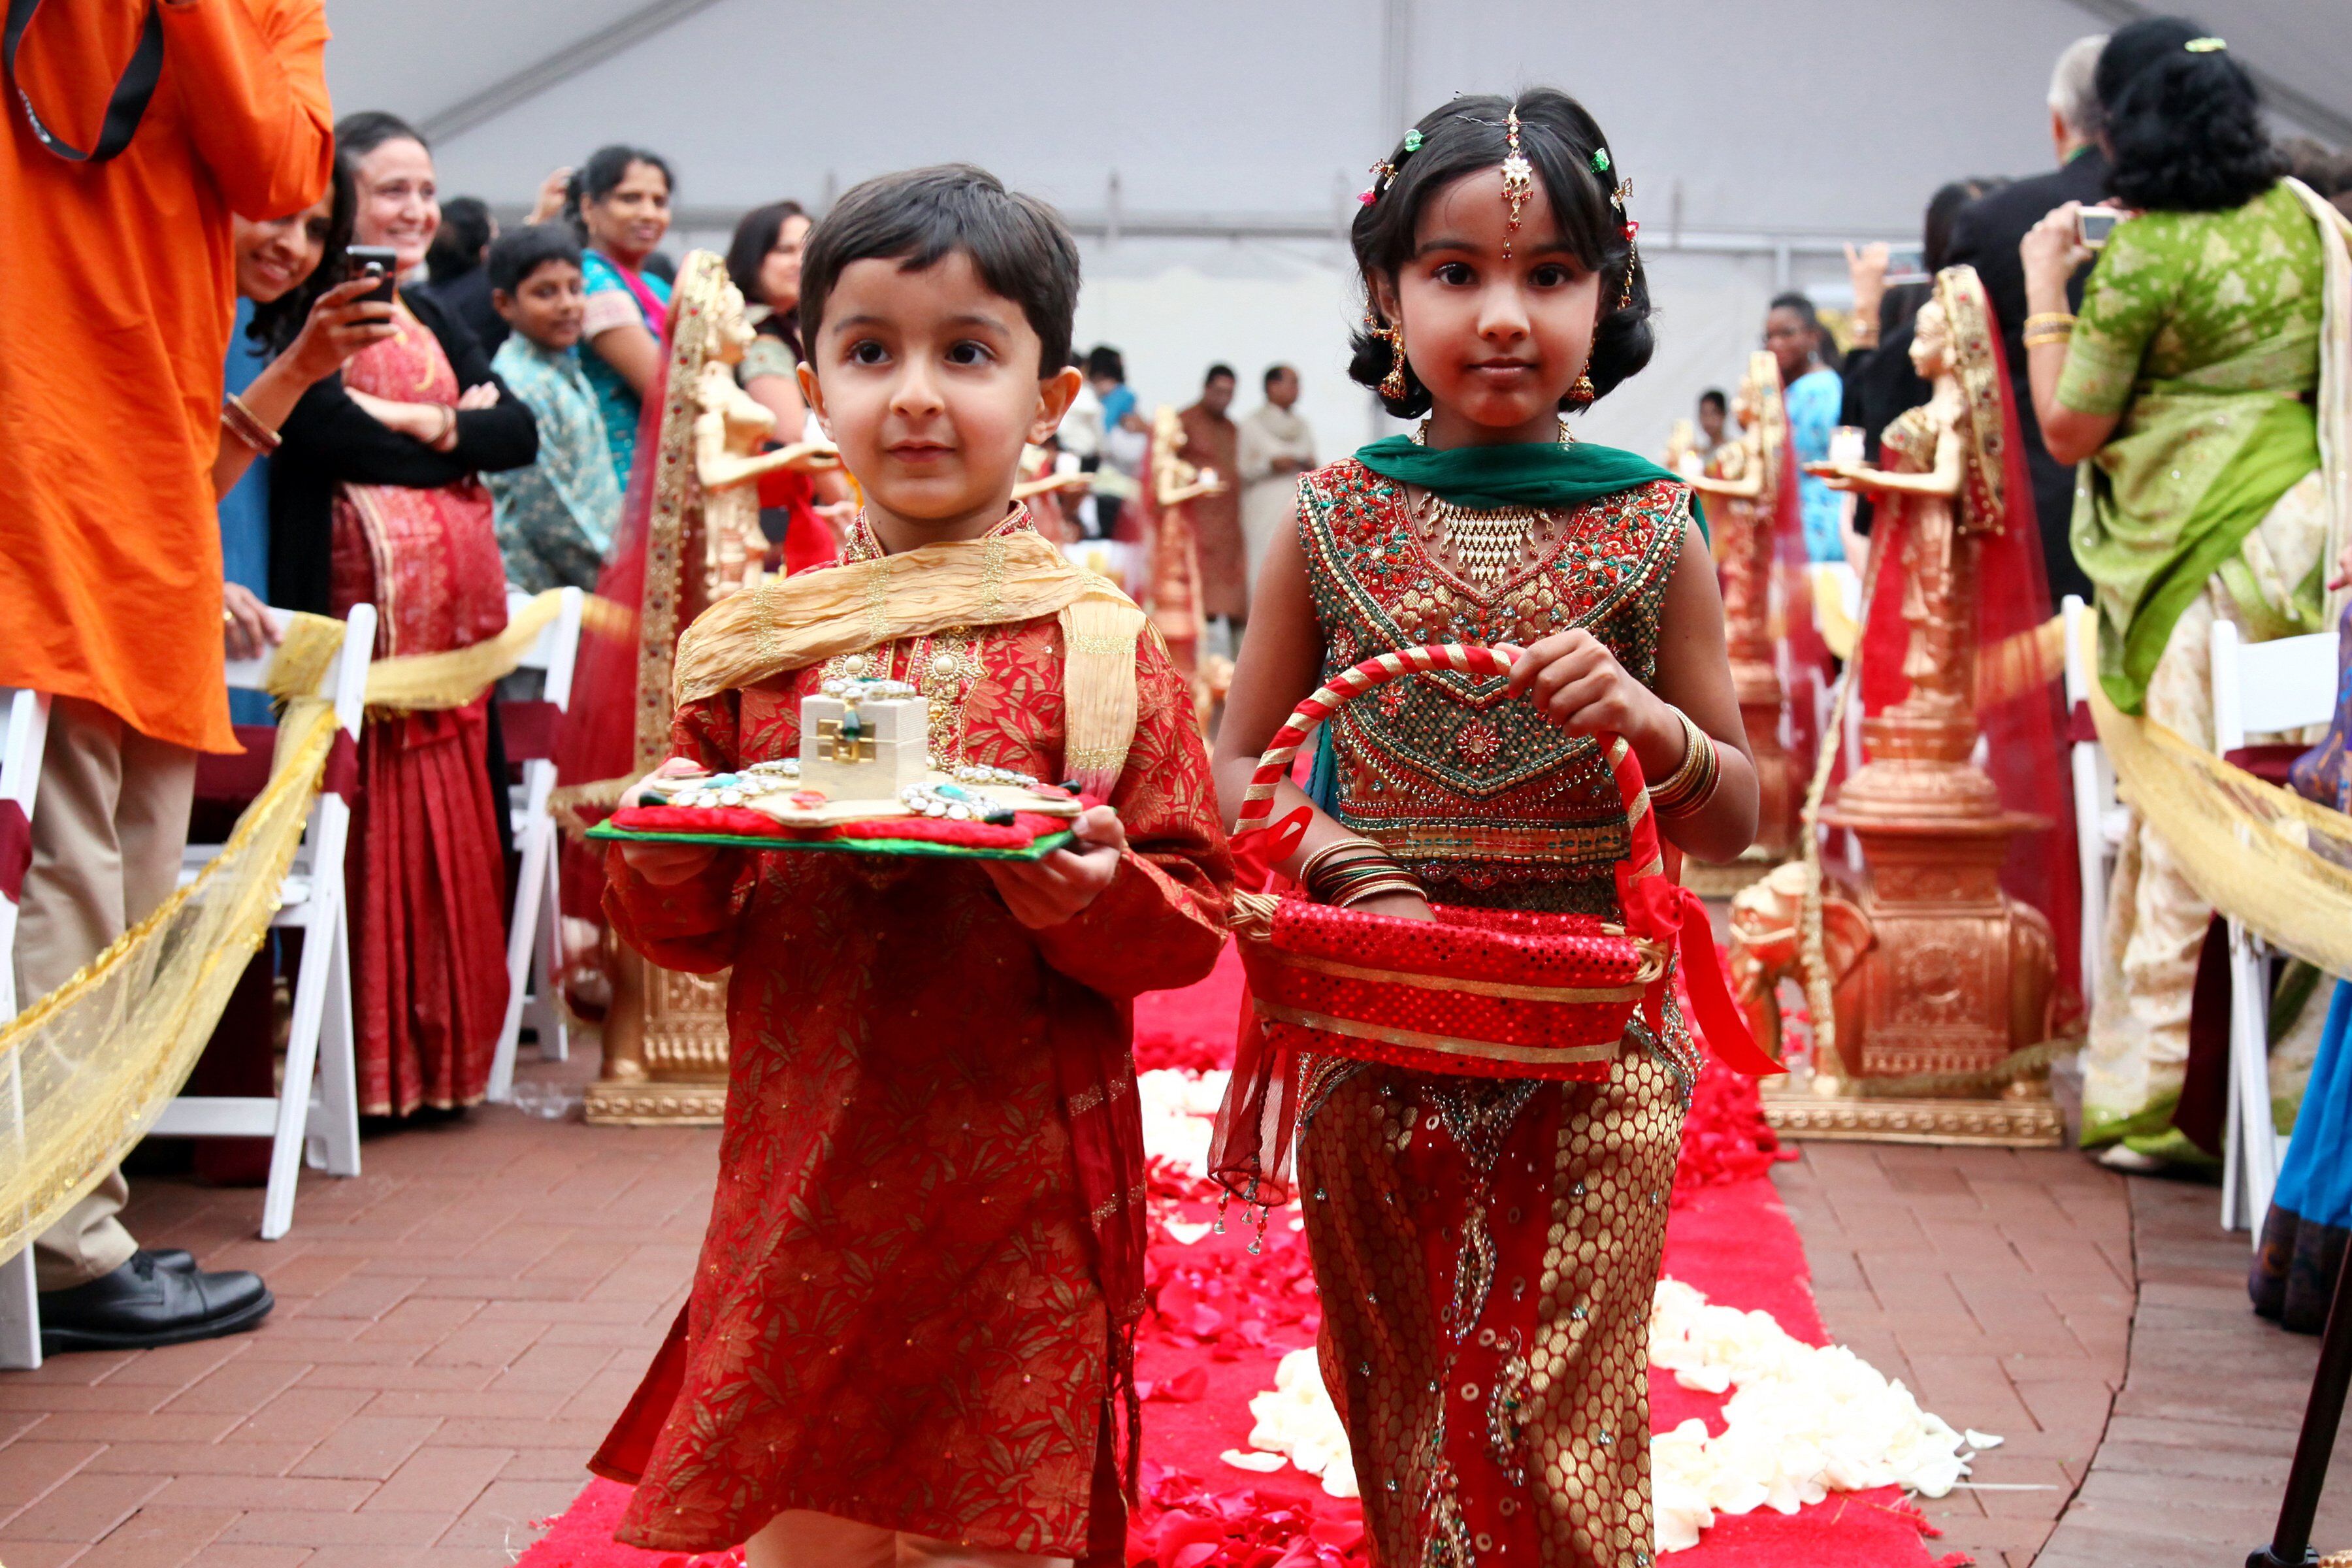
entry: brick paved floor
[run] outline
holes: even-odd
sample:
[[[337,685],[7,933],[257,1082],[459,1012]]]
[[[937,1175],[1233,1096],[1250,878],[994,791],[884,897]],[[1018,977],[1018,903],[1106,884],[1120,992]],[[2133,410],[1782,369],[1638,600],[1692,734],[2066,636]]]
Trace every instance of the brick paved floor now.
[[[193,1247],[209,1266],[263,1268],[280,1305],[259,1333],[142,1354],[68,1356],[31,1374],[0,1374],[0,1557],[9,1568],[375,1568],[507,1564],[585,1480],[580,1464],[620,1407],[684,1291],[712,1185],[713,1133],[598,1131],[490,1108],[460,1123],[370,1141],[359,1180],[306,1179],[292,1236],[274,1245],[252,1239],[260,1194],[156,1179],[136,1184],[131,1220],[148,1240]],[[1805,1242],[1828,1328],[1955,1425],[2002,1434],[1967,1489],[1926,1507],[1955,1548],[1990,1568],[2042,1568],[2236,1563],[2266,1530],[2315,1348],[2254,1321],[2242,1306],[2243,1238],[2219,1236],[2210,1189],[2114,1178],[2074,1155],[1815,1143],[1775,1175]],[[2323,1544],[2352,1544],[2352,1473],[2321,1518]],[[524,1079],[582,1084],[593,1072],[593,1047],[564,1067],[523,1067]]]
[[[273,1245],[254,1238],[261,1194],[160,1180],[135,1183],[130,1222],[144,1240],[191,1247],[207,1265],[263,1270],[279,1304],[257,1333],[147,1352],[61,1356],[34,1373],[0,1373],[0,1556],[8,1568],[293,1568],[507,1565],[533,1537],[530,1521],[562,1511],[586,1479],[581,1465],[622,1405],[684,1295],[714,1181],[714,1132],[599,1130],[488,1107],[463,1122],[370,1140],[359,1179],[305,1176],[291,1236]],[[524,1067],[522,1077],[583,1082],[594,1072],[593,1044],[564,1066]]]
[[[2124,1181],[2072,1152],[1809,1142],[1800,1162],[1776,1167],[1776,1181],[1804,1242],[1827,1330],[1953,1426],[2001,1436],[2003,1446],[1981,1455],[1965,1488],[1921,1507],[1945,1532],[1937,1551],[1966,1550],[1985,1568],[2026,1568],[2082,1484],[2124,1381],[2134,1299],[2131,1215]]]

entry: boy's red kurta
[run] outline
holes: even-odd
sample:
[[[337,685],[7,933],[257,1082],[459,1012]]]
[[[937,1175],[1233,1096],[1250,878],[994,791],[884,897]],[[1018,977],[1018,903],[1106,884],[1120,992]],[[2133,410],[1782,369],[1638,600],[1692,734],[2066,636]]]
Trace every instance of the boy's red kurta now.
[[[1125,998],[1200,979],[1217,955],[1231,873],[1189,689],[1148,637],[1139,649],[1139,729],[1114,800],[1132,846],[1110,887],[1066,925],[1035,933],[1014,922],[978,865],[816,854],[727,852],[706,876],[672,889],[652,888],[613,856],[610,905],[618,931],[656,963],[697,973],[734,965],[728,1003],[732,1056],[719,1186],[688,1314],[684,1382],[619,1534],[642,1547],[710,1551],[740,1542],[783,1510],[812,1509],[887,1528],[1029,1553],[1086,1557],[1103,1444],[1112,1336],[1078,1194],[1055,1052],[1072,1029],[1090,1032],[1111,1099],[1133,1094]],[[1049,779],[1062,778],[1062,633],[1052,618],[898,643],[862,671],[915,680],[946,714],[934,749]],[[844,660],[681,709],[673,750],[716,769],[798,754],[797,704]]]

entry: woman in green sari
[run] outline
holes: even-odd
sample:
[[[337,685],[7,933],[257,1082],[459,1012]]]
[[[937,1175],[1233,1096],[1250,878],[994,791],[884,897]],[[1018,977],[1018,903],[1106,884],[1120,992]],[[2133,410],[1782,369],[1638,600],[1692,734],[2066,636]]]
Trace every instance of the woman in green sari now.
[[[2319,419],[2344,404],[2322,397],[2322,339],[2346,331],[2344,244],[2338,215],[2293,180],[2261,127],[2255,86],[2219,39],[2178,18],[2155,18],[2118,30],[2103,53],[2096,75],[2114,204],[2134,214],[2116,226],[2085,287],[2079,319],[2067,313],[2066,281],[2095,252],[2082,245],[2078,206],[2071,203],[2048,216],[2021,245],[2030,313],[2024,327],[2035,408],[2051,454],[2081,464],[2071,533],[2074,555],[2096,588],[2100,681],[2110,700],[2209,747],[2213,741],[2209,659],[2212,625],[2226,618],[2251,642],[2324,629],[2325,558],[2341,493],[2322,460]],[[2180,1093],[2195,966],[2210,915],[2162,840],[2133,813],[2108,893],[2106,951],[2099,966],[2084,1070],[2083,1142],[2112,1163],[2141,1169],[2194,1152],[2171,1121]]]

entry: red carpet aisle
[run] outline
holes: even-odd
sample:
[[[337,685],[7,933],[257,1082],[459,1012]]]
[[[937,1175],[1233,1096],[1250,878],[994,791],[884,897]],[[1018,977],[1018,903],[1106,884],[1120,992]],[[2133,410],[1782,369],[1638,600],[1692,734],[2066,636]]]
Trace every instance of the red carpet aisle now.
[[[1145,1501],[1132,1523],[1129,1556],[1133,1568],[1325,1568],[1366,1563],[1358,1507],[1287,1462],[1266,1474],[1234,1467],[1224,1455],[1278,1464],[1279,1455],[1252,1455],[1252,1399],[1273,1390],[1281,1356],[1312,1344],[1318,1314],[1303,1240],[1290,1215],[1276,1215],[1260,1257],[1250,1257],[1244,1226],[1221,1236],[1209,1230],[1214,1212],[1182,1155],[1154,1162],[1154,1189],[1166,1204],[1149,1261],[1157,1306],[1144,1325],[1138,1370],[1146,1393]],[[1799,1342],[1828,1342],[1811,1295],[1801,1246],[1765,1174],[1775,1156],[1748,1082],[1716,1069],[1704,1078],[1688,1127],[1667,1241],[1664,1273],[1721,1305],[1765,1312]],[[1672,1554],[1675,1568],[1921,1568],[1937,1563],[1898,1488],[1837,1492],[1786,1516],[1768,1509],[1718,1516],[1695,1547]],[[1139,1068],[1209,1073],[1227,1062],[1241,981],[1232,950],[1217,974],[1191,991],[1148,998],[1137,1019]],[[610,1533],[626,1501],[625,1488],[595,1480],[521,1562],[521,1568],[721,1568],[740,1557],[646,1552],[614,1545]],[[1727,1394],[1695,1392],[1653,1367],[1653,1429],[1662,1434],[1696,1417],[1711,1436],[1724,1433]],[[1162,1081],[1151,1141],[1161,1149],[1185,1136]],[[1187,1094],[1192,1105],[1214,1108],[1215,1080]],[[1191,1129],[1205,1149],[1205,1121]]]

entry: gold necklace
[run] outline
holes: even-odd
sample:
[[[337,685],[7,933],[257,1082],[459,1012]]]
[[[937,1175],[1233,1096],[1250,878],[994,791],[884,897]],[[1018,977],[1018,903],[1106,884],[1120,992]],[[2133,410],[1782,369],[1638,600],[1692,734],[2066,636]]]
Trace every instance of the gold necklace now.
[[[1480,588],[1491,591],[1506,579],[1522,560],[1532,528],[1545,514],[1537,508],[1512,508],[1485,510],[1464,508],[1433,495],[1429,497],[1427,516],[1433,533],[1451,550],[1461,575]]]

